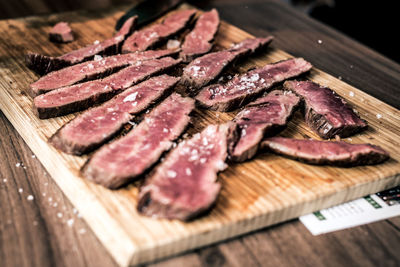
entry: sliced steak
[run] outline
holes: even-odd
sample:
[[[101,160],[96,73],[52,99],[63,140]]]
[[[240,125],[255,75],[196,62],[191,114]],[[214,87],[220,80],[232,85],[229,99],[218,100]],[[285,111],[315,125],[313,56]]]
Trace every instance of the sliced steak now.
[[[147,216],[173,219],[188,220],[209,209],[216,200],[220,189],[220,185],[217,181],[217,173],[226,168],[225,160],[227,156],[227,143],[229,133],[231,129],[231,124],[225,124],[223,125],[211,125],[201,132],[195,135],[190,139],[182,142],[172,151],[168,154],[164,161],[160,164],[146,180],[144,184],[140,189],[138,205],[138,211]]]
[[[313,67],[310,63],[301,58],[295,58],[268,65],[261,68],[258,68],[236,77],[225,84],[215,84],[202,89],[196,97],[197,103],[202,107],[214,110],[223,111],[228,111],[236,109],[244,105],[264,92],[269,90],[275,85],[287,79],[295,77],[309,71]]]
[[[271,92],[267,95],[258,99],[254,102],[250,103],[247,107],[236,115],[234,121],[238,126],[239,136],[240,138],[234,146],[229,146],[234,148],[229,151],[231,159],[238,162],[244,161],[253,157],[257,151],[260,143],[264,136],[270,136],[275,134],[284,129],[291,115],[300,102],[300,98],[290,91],[284,91],[276,90]]]
[[[25,57],[25,59],[27,66],[41,75],[45,74],[52,71],[60,69],[64,67],[80,63],[84,61],[91,60],[93,59],[95,55],[114,55],[120,53],[122,44],[127,36],[129,36],[133,30],[136,24],[137,17],[135,16],[127,20],[117,34],[111,38],[101,42],[97,41],[91,45],[70,52],[58,57],[51,57],[29,52]]]
[[[171,91],[171,90],[180,79],[166,75],[156,77],[152,78],[137,85],[127,89],[107,102],[97,107],[87,110],[65,125],[52,136],[49,141],[57,148],[66,153],[78,155],[91,151],[110,139],[132,118],[134,114],[140,113],[163,96]]]
[[[142,62],[136,66],[134,65],[123,69],[112,75],[100,80],[91,81],[67,87],[60,88],[38,96],[34,98],[34,108],[40,119],[44,119],[59,116],[86,109],[96,104],[102,103],[121,91],[133,85],[159,73],[180,63],[182,61],[168,57],[160,59],[150,60]]]
[[[62,43],[72,42],[74,40],[74,36],[73,35],[72,30],[67,22],[59,22],[53,27],[49,33],[49,37],[50,41]]]
[[[186,36],[182,45],[182,51],[180,57],[186,62],[191,62],[194,58],[209,52],[212,47],[212,42],[218,30],[220,22],[219,15],[216,9],[212,9],[211,11],[203,13],[198,19],[193,30]]]
[[[337,135],[341,137],[346,137],[356,133],[367,127],[367,123],[358,116],[342,97],[336,94],[333,90],[310,81],[287,81],[284,85],[285,88],[293,91],[304,99],[305,105],[305,119],[308,125],[320,136],[325,139],[329,139]]]
[[[121,52],[126,53],[138,51],[143,51],[151,48],[155,46],[166,39],[175,35],[186,27],[190,23],[196,12],[195,10],[183,10],[179,11],[176,11],[166,17],[161,23],[155,24],[135,32],[125,41]]]
[[[331,141],[303,140],[279,137],[266,138],[262,143],[260,147],[265,148],[277,153],[306,163],[321,165],[351,166],[364,165],[369,165],[381,163],[389,158],[389,154],[384,150],[381,147],[369,144],[350,144],[342,141],[338,142]]]
[[[200,88],[206,85],[217,78],[225,69],[235,61],[247,55],[255,52],[267,46],[273,40],[272,36],[264,38],[247,39],[242,42],[237,44],[226,50],[210,53],[196,59],[184,68],[182,79],[182,83],[189,88],[187,88],[188,93],[192,95],[196,94]]]
[[[111,74],[129,65],[135,64],[139,61],[150,60],[174,54],[178,51],[166,50],[151,50],[148,51],[126,54],[112,56],[103,58],[100,56],[96,57],[94,61],[88,61],[55,71],[49,73],[30,85],[30,95],[35,96],[55,89],[72,85],[81,82],[102,78]]]
[[[190,119],[189,115],[194,108],[194,100],[190,98],[185,98],[176,93],[174,93],[166,99],[149,113],[140,124],[125,136],[103,147],[94,154],[82,170],[83,174],[86,178],[104,186],[113,189],[117,188],[141,175],[156,162],[157,162],[163,153],[171,148],[173,144],[172,142],[179,137],[189,123]]]

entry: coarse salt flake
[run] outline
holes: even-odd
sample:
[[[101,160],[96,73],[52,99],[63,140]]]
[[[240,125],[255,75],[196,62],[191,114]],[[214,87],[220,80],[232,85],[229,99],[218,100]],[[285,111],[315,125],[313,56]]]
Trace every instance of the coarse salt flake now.
[[[99,55],[95,55],[94,58],[95,61],[99,61],[103,59],[103,57]]]
[[[74,219],[70,218],[72,219],[67,220],[67,224],[69,227],[73,227],[72,226],[74,223]]]
[[[21,165],[22,164],[18,162],[17,164],[16,162],[16,167],[20,167]]]
[[[23,188],[19,188],[18,191],[20,193],[24,192],[23,191]]]
[[[175,178],[177,175],[178,174],[174,171],[170,170],[167,171],[167,176],[170,178]]]
[[[60,212],[58,212],[57,215],[58,218],[62,218],[63,216],[64,215]]]
[[[382,117],[382,115],[378,113],[377,116],[376,114],[377,119],[381,119]]]
[[[32,195],[28,195],[27,198],[28,201],[30,201],[34,200],[34,196]]]
[[[317,42],[319,43],[317,44],[322,44],[323,43],[322,40],[319,39]]]
[[[191,169],[190,168],[186,168],[185,170],[186,174],[190,176],[192,173]]]
[[[137,96],[138,92],[135,92],[129,95],[123,99],[123,102],[134,101],[135,101]]]
[[[352,91],[350,91],[349,94],[350,97],[354,97],[354,92]]]
[[[92,43],[96,45],[100,43],[100,41],[98,40],[96,40]]]

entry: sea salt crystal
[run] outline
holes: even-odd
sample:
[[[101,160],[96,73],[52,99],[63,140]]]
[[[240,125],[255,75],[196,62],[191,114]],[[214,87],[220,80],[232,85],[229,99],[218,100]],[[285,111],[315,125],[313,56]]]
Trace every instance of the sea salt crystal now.
[[[170,170],[167,171],[167,176],[170,178],[175,178],[177,175],[178,174],[174,171]]]
[[[113,121],[117,120],[113,117],[110,119]]]
[[[31,158],[36,158],[36,156],[34,155],[32,155]]]
[[[180,42],[177,40],[172,40],[172,39],[168,41],[167,44],[167,49],[176,49],[180,47]]]
[[[242,138],[243,137],[246,136],[247,132],[246,133],[246,129],[243,129],[241,133]]]
[[[98,40],[96,40],[92,43],[96,45],[100,43],[100,41]]]
[[[382,117],[382,115],[378,113],[377,116],[376,114],[377,119],[381,119]]]
[[[186,168],[185,171],[187,175],[192,175],[191,169],[190,168]]]
[[[354,97],[354,92],[352,91],[350,91],[349,94],[350,97]]]
[[[208,141],[206,137],[205,136],[202,140],[203,145],[206,146],[208,145]]]
[[[163,132],[166,133],[168,133],[168,129],[167,128],[163,128]]]
[[[224,161],[220,160],[218,161],[217,162],[216,167],[221,171],[227,168],[227,165]]]
[[[49,197],[48,200],[50,202],[52,202],[53,199],[51,198],[53,197]]]
[[[318,44],[322,44],[322,40],[318,40],[318,42],[317,40]]]
[[[60,212],[58,212],[57,215],[58,218],[62,218],[63,216],[64,215]]]
[[[53,205],[53,207],[57,207],[58,205],[58,203],[56,201]]]
[[[7,181],[6,177],[5,179],[4,177],[3,182],[6,183]]]
[[[18,191],[20,193],[24,192],[23,191],[23,188],[19,188]]]
[[[99,61],[103,59],[103,57],[99,55],[95,55],[94,58],[95,61]]]
[[[200,158],[200,163],[203,164],[206,162],[206,158]]]
[[[73,227],[72,226],[74,223],[74,219],[70,218],[72,219],[67,220],[67,224],[69,227]]]
[[[94,65],[91,63],[89,63],[88,66],[89,69],[94,69]]]
[[[34,200],[34,196],[32,195],[28,195],[27,198],[28,201],[30,201]]]
[[[20,167],[21,165],[22,164],[18,162],[17,164],[16,162],[16,167]]]

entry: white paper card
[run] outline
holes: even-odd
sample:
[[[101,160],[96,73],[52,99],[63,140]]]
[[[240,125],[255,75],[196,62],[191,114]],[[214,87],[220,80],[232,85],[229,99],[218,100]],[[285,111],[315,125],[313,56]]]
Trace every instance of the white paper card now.
[[[326,209],[299,217],[300,220],[313,235],[317,235],[330,232],[357,226],[381,220],[400,215],[400,206],[399,195],[400,187],[391,190],[391,194],[385,194],[379,193],[371,195],[346,203]]]

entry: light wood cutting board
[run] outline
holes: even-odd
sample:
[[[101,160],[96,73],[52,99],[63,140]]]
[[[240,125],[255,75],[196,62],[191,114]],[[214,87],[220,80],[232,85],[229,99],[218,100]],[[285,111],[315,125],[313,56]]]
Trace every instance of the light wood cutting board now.
[[[116,19],[122,14],[118,9],[95,15],[83,12],[67,13],[49,16],[0,21],[0,108],[17,130],[59,186],[79,211],[103,244],[120,265],[124,266],[146,262],[222,240],[369,194],[400,184],[400,111],[317,69],[312,70],[307,78],[330,87],[356,107],[362,118],[366,119],[370,126],[366,132],[344,140],[353,143],[369,142],[381,146],[391,153],[391,159],[382,165],[351,168],[324,167],[307,165],[270,154],[260,155],[250,162],[232,165],[218,176],[223,189],[214,209],[207,215],[188,223],[177,221],[157,220],[141,216],[136,212],[137,183],[113,192],[79,177],[79,170],[87,158],[67,155],[59,152],[47,143],[47,139],[58,129],[76,115],[72,115],[46,120],[38,120],[32,111],[32,99],[22,92],[38,77],[24,65],[23,55],[28,50],[55,56],[95,41],[111,37]],[[47,33],[53,24],[61,20],[70,21],[78,37],[77,41],[67,45],[56,45],[48,41]],[[189,129],[189,134],[197,132],[210,123],[221,123],[232,118],[234,113],[220,113],[198,110],[194,112],[193,124]],[[223,21],[216,39],[217,46],[224,47],[253,36]],[[271,48],[259,56],[250,58],[238,67],[238,71],[289,58],[289,54],[275,48]],[[317,137],[305,124],[301,115],[298,111],[282,135],[300,138]]]

